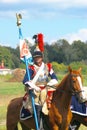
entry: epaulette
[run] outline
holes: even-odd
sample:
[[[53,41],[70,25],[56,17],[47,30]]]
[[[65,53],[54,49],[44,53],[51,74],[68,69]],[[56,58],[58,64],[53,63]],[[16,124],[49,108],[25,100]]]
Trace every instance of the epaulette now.
[[[52,68],[52,64],[51,63],[47,63],[47,64],[48,69],[49,73]]]

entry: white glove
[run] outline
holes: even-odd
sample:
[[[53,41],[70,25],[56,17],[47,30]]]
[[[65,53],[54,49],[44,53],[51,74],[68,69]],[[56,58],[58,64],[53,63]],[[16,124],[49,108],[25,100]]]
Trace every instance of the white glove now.
[[[87,101],[87,98],[86,93],[83,89],[82,93],[82,97],[78,97],[79,99],[78,98],[79,102],[81,102],[82,103]]]
[[[25,82],[25,86],[26,85],[30,86],[30,88],[36,90],[37,91],[41,91],[41,89],[35,85],[32,81],[29,81]]]
[[[51,79],[47,84],[48,86],[52,86],[58,84],[58,81],[55,79]]]

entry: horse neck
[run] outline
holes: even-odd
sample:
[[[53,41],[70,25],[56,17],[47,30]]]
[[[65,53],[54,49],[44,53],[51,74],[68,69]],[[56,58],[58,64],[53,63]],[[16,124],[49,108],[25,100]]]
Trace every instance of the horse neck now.
[[[60,83],[57,87],[57,90],[62,90],[66,92],[69,92],[71,85],[71,80],[70,82],[69,74],[67,74]],[[70,94],[71,93],[69,93],[69,94]]]
[[[71,83],[70,82],[69,75],[66,75],[59,85],[57,87],[56,92],[55,92],[59,99],[60,98],[61,99],[62,97],[64,104],[66,104],[66,100],[68,105],[69,105],[71,101],[72,93],[70,91]]]

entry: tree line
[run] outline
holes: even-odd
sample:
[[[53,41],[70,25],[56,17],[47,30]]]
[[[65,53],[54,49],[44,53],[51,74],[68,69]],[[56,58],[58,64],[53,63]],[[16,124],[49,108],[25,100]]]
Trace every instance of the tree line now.
[[[77,41],[73,41],[73,42],[71,45],[67,40],[63,39],[59,39],[61,40],[58,40],[50,45],[50,44],[45,42],[44,49],[45,47],[44,54],[44,61],[47,62],[56,62],[60,64],[63,63],[64,65],[68,65],[72,63],[73,62],[78,62],[76,61],[83,62],[86,64],[87,64],[87,42],[83,42],[79,40]],[[5,67],[13,69],[21,67],[23,67],[21,68],[25,67],[24,62],[23,64],[20,60],[20,56],[19,47],[18,45],[15,49],[13,48],[4,46],[0,46],[0,63],[1,63],[3,59],[5,66]],[[33,53],[34,49],[35,49],[35,45],[31,46],[32,45],[28,43],[31,53]]]

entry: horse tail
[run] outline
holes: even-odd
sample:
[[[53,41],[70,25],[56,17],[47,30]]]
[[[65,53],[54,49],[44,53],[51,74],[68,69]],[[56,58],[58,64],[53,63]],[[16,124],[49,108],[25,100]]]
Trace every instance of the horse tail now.
[[[22,130],[32,130],[29,128],[21,122],[20,123]]]
[[[23,124],[24,123],[19,122],[22,130],[32,130],[30,129]],[[14,130],[20,130],[18,128],[18,124],[17,124]]]
[[[17,124],[14,130],[18,130],[18,126]]]

